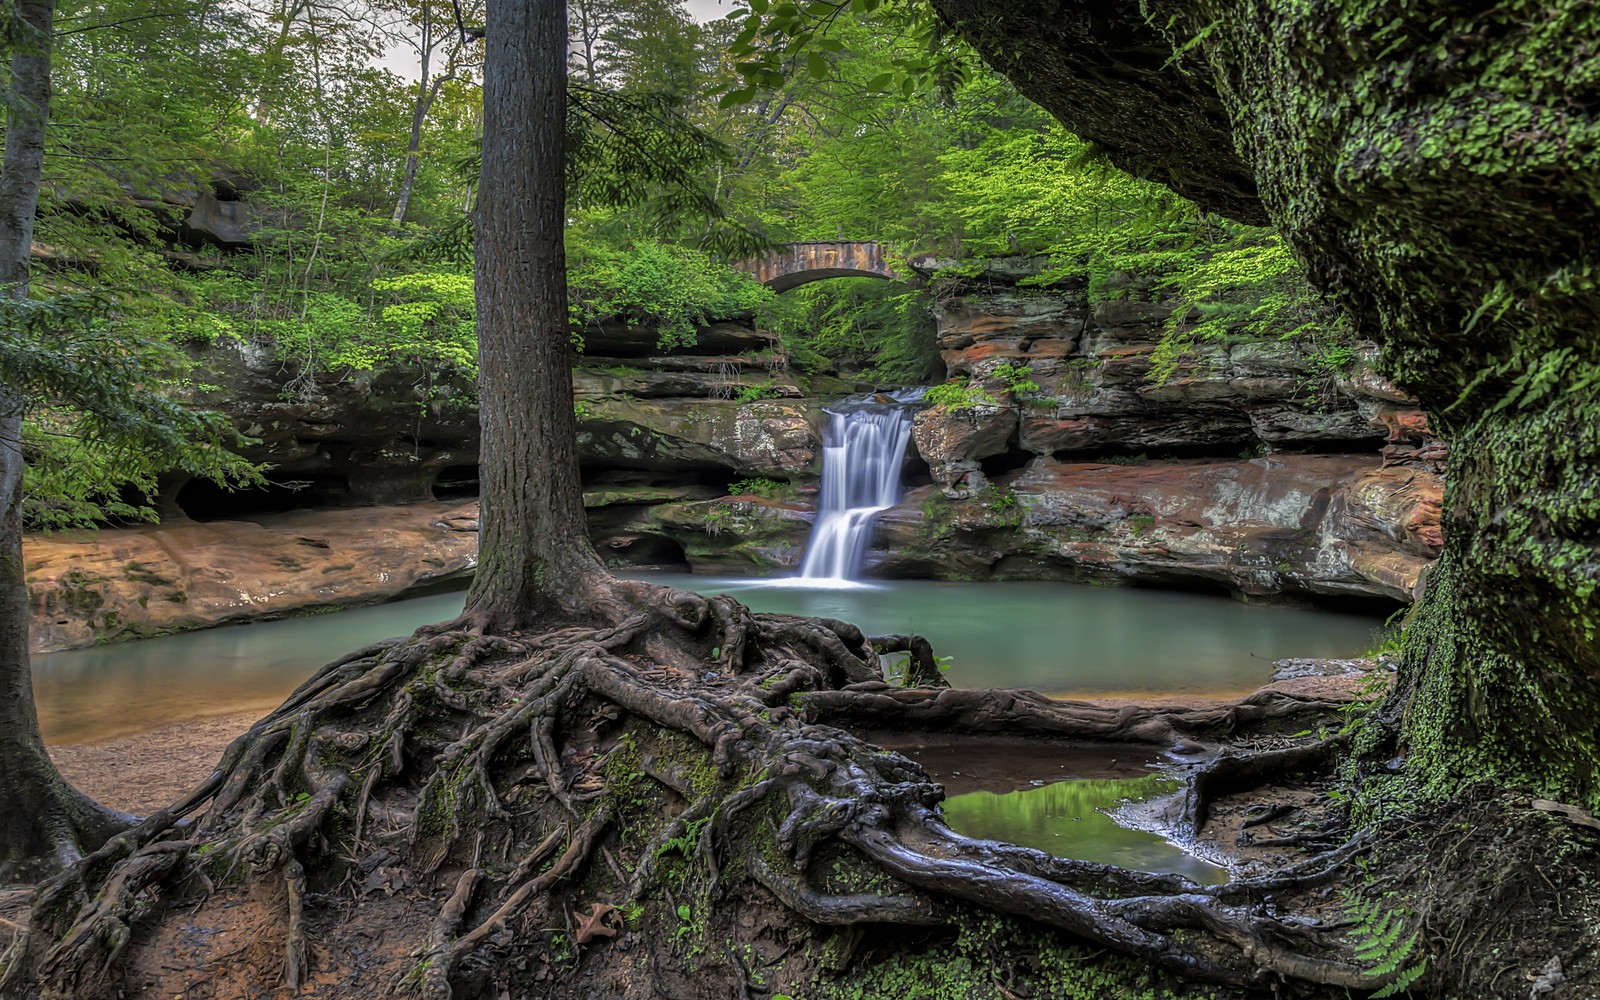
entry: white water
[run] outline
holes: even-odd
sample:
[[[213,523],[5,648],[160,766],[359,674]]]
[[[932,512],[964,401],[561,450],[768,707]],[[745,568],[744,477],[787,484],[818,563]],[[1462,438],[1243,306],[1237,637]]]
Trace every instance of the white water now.
[[[877,515],[900,501],[900,473],[911,431],[911,410],[902,406],[880,404],[867,407],[829,412],[830,420],[824,431],[822,483],[817,515],[802,564],[799,581],[810,587],[853,587],[872,534]]]

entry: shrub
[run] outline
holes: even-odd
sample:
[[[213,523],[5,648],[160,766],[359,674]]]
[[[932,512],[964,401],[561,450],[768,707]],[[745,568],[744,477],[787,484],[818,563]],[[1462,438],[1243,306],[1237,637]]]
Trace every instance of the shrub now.
[[[971,409],[978,406],[989,406],[998,405],[997,400],[981,387],[971,385],[965,382],[953,381],[929,388],[923,397],[924,401],[935,407],[943,407],[953,413]]]

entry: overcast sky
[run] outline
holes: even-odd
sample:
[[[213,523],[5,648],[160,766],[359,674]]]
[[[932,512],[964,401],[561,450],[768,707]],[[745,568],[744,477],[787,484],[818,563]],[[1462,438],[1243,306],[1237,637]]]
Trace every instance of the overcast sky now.
[[[702,22],[723,16],[734,6],[727,0],[686,0],[686,6],[693,17]]]

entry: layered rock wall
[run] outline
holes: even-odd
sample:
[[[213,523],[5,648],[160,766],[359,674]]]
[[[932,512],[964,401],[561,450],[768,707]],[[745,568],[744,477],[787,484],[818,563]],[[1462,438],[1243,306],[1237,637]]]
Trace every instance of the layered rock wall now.
[[[964,580],[1022,578],[1208,587],[1241,595],[1410,598],[1440,544],[1438,460],[1443,452],[1420,409],[1361,362],[1332,374],[1302,344],[1243,340],[1204,346],[1161,385],[1148,379],[1151,357],[1173,307],[1132,287],[1093,300],[1080,282],[1031,289],[1018,282],[1040,271],[1041,261],[1006,260],[938,300],[938,339],[948,371],[986,390],[998,404],[919,412],[905,471],[909,495],[882,518],[876,573]],[[167,482],[162,527],[29,541],[35,646],[53,648],[380,600],[468,576],[476,560],[477,427],[473,386],[438,372],[390,371],[304,376],[262,350],[232,345],[199,357],[209,405],[224,409],[256,440],[250,456],[273,464],[271,488],[230,496],[201,483]],[[594,542],[609,566],[721,574],[784,573],[798,566],[812,517],[824,405],[852,387],[791,372],[775,339],[746,322],[707,326],[692,349],[658,353],[653,331],[593,327],[573,373],[587,513]],[[1019,394],[1002,375],[1022,369],[1039,388]]]
[[[1304,343],[1244,339],[1201,345],[1163,382],[1150,379],[1151,359],[1175,305],[1151,298],[1133,281],[1092,300],[1081,282],[1037,290],[1017,283],[1043,265],[1014,260],[995,267],[937,307],[939,344],[949,372],[997,400],[996,405],[930,407],[917,416],[913,438],[933,483],[886,516],[881,573],[974,578],[1059,578],[1180,584],[1208,583],[1242,595],[1362,595],[1408,600],[1439,547],[1440,445],[1417,404],[1373,374],[1366,354],[1350,365],[1332,366]],[[1012,390],[1021,370],[1037,389]]]

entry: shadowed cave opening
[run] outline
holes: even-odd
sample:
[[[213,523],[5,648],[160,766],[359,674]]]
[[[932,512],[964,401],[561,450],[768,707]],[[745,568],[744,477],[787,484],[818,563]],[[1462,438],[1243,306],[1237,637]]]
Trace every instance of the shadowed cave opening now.
[[[477,465],[458,465],[445,467],[435,477],[431,489],[433,497],[437,500],[461,500],[478,498],[480,491],[480,471]]]
[[[191,479],[178,490],[174,501],[184,515],[197,522],[237,519],[324,506],[338,506],[349,503],[352,491],[348,477],[339,473],[316,473],[270,481],[262,486],[232,491],[205,479]]]

